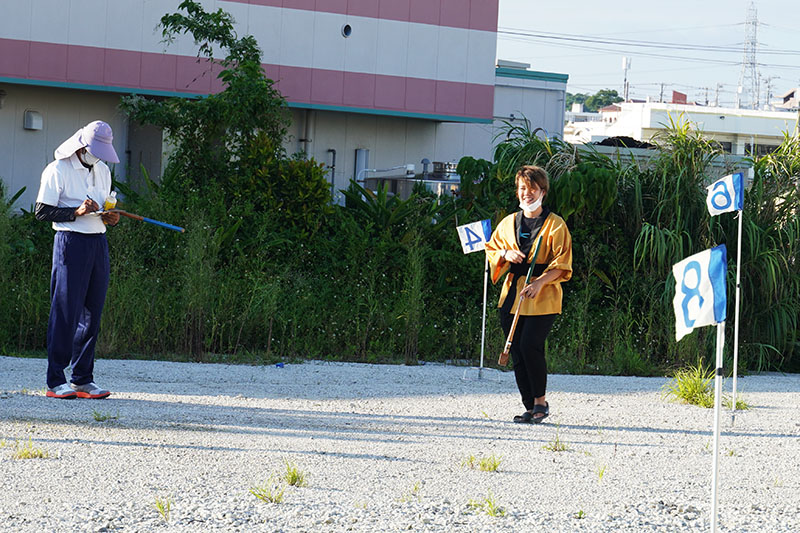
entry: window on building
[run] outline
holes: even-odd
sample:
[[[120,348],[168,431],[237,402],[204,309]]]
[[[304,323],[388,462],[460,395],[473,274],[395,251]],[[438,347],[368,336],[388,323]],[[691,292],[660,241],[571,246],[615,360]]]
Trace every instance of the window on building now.
[[[717,147],[725,153],[732,153],[732,143],[730,142],[716,142]]]
[[[755,144],[755,154],[753,150],[753,146],[749,143],[745,143],[745,153],[750,156],[758,156],[756,157],[767,155],[775,151],[779,147],[776,145],[763,145]]]

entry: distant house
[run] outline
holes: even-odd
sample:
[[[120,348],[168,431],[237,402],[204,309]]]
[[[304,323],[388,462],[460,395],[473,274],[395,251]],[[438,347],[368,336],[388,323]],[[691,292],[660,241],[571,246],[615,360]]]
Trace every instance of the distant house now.
[[[610,105],[600,109],[601,120],[593,122],[569,123],[565,126],[565,141],[577,144],[596,142],[611,137],[627,137],[646,142],[651,141],[656,134],[665,130],[671,121],[688,120],[709,138],[720,143],[725,152],[737,155],[765,154],[773,150],[782,142],[785,133],[794,131],[798,117],[797,113],[778,111],[748,110],[685,104],[650,102],[624,102]]]
[[[784,94],[780,96],[780,102],[775,105],[775,107],[785,110],[793,111],[797,111],[800,107],[800,88],[793,88]]]

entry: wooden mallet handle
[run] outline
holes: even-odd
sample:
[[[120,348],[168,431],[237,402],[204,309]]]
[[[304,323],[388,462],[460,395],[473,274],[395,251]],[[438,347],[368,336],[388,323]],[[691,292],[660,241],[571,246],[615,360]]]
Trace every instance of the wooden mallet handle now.
[[[503,352],[499,356],[498,361],[498,365],[502,366],[506,366],[508,362],[510,350],[512,343],[513,338],[515,331],[519,318],[523,300],[525,296],[521,296],[519,302],[518,307],[516,312],[511,326],[510,331],[505,344]]]
[[[502,366],[506,366],[508,362],[510,350],[512,343],[515,331],[519,318],[524,296],[520,294],[517,310],[514,317],[510,331],[505,344],[503,352],[499,356],[498,361],[498,365]],[[542,236],[540,235],[538,239],[524,283],[523,288],[527,286],[529,282],[536,263],[542,241]]]

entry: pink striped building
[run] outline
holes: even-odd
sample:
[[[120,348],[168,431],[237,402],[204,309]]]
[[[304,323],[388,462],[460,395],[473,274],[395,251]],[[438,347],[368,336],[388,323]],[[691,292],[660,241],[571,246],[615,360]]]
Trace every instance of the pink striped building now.
[[[369,166],[383,167],[420,163],[422,158],[446,162],[467,155],[486,157],[490,155],[497,79],[524,81],[515,84],[531,98],[531,88],[552,84],[562,100],[566,79],[536,73],[506,76],[495,65],[498,0],[203,0],[206,10],[224,9],[235,18],[239,35],[253,34],[262,48],[264,69],[292,107],[293,121],[289,151],[305,150],[307,154],[332,166],[334,153],[340,155],[331,176],[336,188],[343,188],[355,174],[355,149],[369,150]],[[7,4],[0,22],[0,92],[0,173],[13,192],[37,177],[59,143],[86,122],[100,117],[113,125],[117,150],[126,154],[116,173],[120,176],[144,163],[153,175],[159,175],[163,151],[160,132],[134,127],[116,108],[120,95],[134,93],[157,96],[208,94],[221,89],[212,67],[196,58],[197,46],[187,37],[166,46],[157,27],[160,17],[176,10],[179,0],[24,0]],[[32,118],[42,129],[28,129]]]

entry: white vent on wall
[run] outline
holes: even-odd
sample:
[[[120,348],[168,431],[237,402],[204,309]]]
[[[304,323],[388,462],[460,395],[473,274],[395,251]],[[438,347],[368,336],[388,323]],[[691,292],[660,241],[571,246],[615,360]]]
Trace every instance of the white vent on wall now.
[[[23,125],[24,129],[37,131],[43,129],[43,120],[42,116],[39,112],[32,110],[25,110],[24,112]]]

